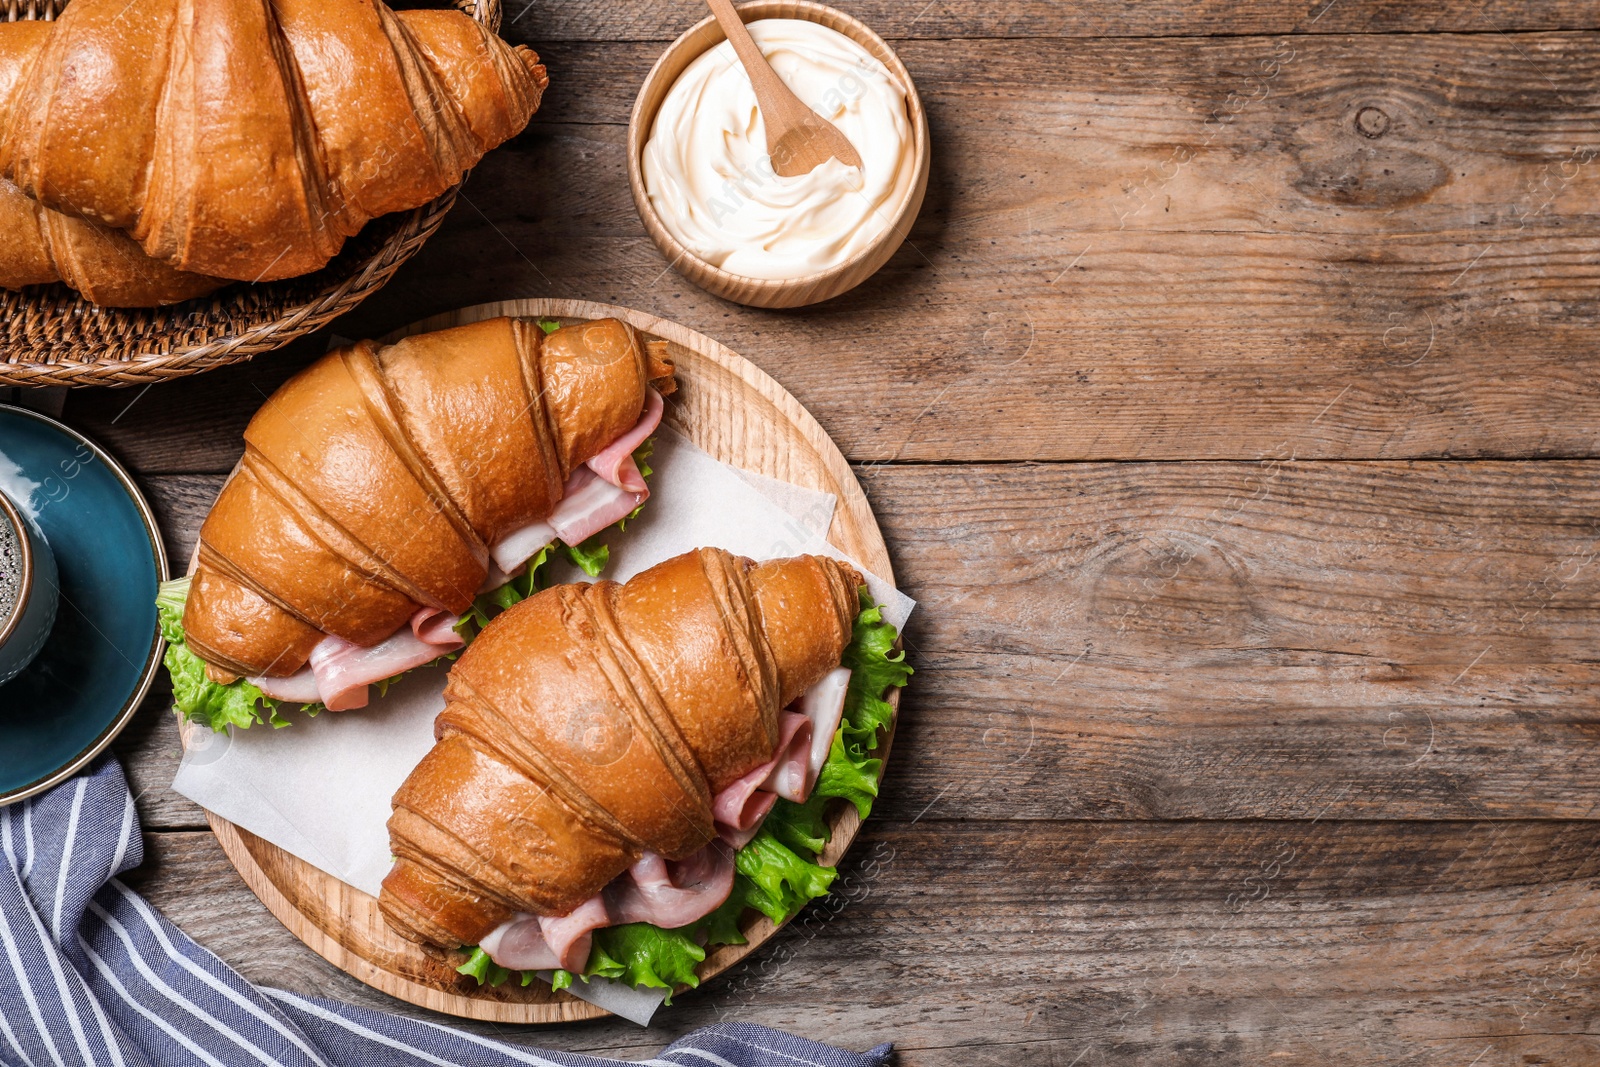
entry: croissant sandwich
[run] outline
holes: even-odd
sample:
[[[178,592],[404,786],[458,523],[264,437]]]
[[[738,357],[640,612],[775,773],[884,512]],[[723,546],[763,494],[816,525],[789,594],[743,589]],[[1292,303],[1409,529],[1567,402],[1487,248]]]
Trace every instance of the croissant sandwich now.
[[[483,154],[521,131],[537,108],[548,77],[533,51],[509,45],[464,13],[444,10],[393,11],[377,0],[74,0],[57,20],[0,24],[0,174],[45,208],[128,234],[144,253],[169,269],[206,279],[177,278],[140,264],[116,238],[100,235],[100,243],[119,246],[100,258],[77,254],[50,224],[43,241],[7,242],[0,254],[0,281],[54,274],[89,293],[102,289],[114,299],[132,300],[127,287],[142,283],[151,302],[177,299],[219,279],[262,281],[299,276],[324,266],[371,217],[424,205],[458,182]],[[7,229],[19,226],[13,204]]]
[[[283,701],[342,710],[366,705],[369,687],[461,648],[469,621],[486,621],[485,600],[501,608],[534,591],[535,569],[556,542],[571,546],[577,563],[592,562],[591,536],[635,513],[649,492],[637,459],[663,415],[662,393],[675,387],[663,348],[615,318],[567,326],[501,318],[407,338],[386,347],[366,341],[332,352],[286,382],[252,418],[245,432],[245,453],[202,526],[192,575],[164,588],[160,599],[178,708],[216,729],[230,723],[245,726]]]
[[[628,978],[638,984],[691,984],[706,941],[739,939],[736,918],[748,906],[779,919],[826,888],[833,874],[813,862],[827,835],[820,808],[833,795],[871,803],[880,763],[866,757],[888,717],[880,693],[910,673],[889,652],[895,631],[858,610],[859,573],[834,559],[806,556],[756,563],[719,549],[699,549],[666,561],[626,581],[556,586],[525,600],[492,621],[450,670],[433,748],[395,794],[389,828],[395,864],[383,884],[380,906],[389,924],[406,938],[441,948],[475,947],[463,971],[485,978],[498,971],[551,969]],[[886,714],[866,708],[869,695]]]

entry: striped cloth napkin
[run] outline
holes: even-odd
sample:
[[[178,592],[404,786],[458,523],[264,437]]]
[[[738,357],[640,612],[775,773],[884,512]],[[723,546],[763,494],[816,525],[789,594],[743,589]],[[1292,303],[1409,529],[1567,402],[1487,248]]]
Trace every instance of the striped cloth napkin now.
[[[256,1066],[272,1067],[604,1067],[620,1061],[570,1053],[537,1051],[428,1023],[274,989],[257,988],[185,934],[114,877],[142,861],[142,841],[133,802],[120,766],[108,756],[89,771],[41,796],[0,811],[0,1065],[42,1067],[47,1064],[105,1064],[117,1067]],[[693,1031],[647,1062],[662,1067],[799,1067],[880,1067],[888,1061],[891,1045],[861,1055],[749,1024],[722,1024]]]

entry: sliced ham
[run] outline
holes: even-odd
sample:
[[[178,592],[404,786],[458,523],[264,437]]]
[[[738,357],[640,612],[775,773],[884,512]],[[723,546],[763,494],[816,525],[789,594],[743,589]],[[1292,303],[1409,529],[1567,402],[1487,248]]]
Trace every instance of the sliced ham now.
[[[539,917],[526,913],[518,913],[481,940],[479,946],[497,965],[513,970],[532,970],[553,969],[561,965],[558,957],[544,937]]]
[[[548,521],[539,521],[508,534],[489,549],[493,566],[483,591],[488,591],[498,587],[523,568],[524,564],[557,537],[553,526]],[[501,581],[493,582],[496,575],[500,576]]]
[[[310,666],[315,675],[321,701],[332,711],[350,710],[367,706],[369,686],[431,662],[463,646],[464,640],[453,630],[460,617],[435,609],[422,608],[413,615],[409,625],[374,646],[363,647],[330,635],[316,645],[310,655]]]
[[[831,747],[832,739],[839,727],[851,672],[841,666],[827,675],[796,702],[799,712],[785,710],[780,721],[780,738],[776,756],[717,794],[712,803],[719,838],[736,849],[750,841],[780,795],[799,804],[809,797]]]
[[[631,454],[658,428],[665,408],[661,395],[652,388],[647,390],[646,408],[636,425],[575,471],[564,486],[562,499],[549,517],[508,534],[490,548],[491,557],[499,571],[509,576],[518,572],[524,563],[559,536],[567,545],[575,545],[629,514],[649,497],[648,487]]]
[[[662,396],[653,388],[647,388],[646,408],[640,419],[631,430],[613,442],[598,454],[587,461],[587,466],[608,483],[632,493],[646,492],[646,484],[631,455],[656,429],[663,417],[664,405]]]
[[[615,880],[605,891],[609,912],[616,923],[644,922],[668,929],[682,927],[705,916],[725,902],[731,892],[735,872],[733,850],[714,840],[692,855],[680,861],[670,862],[649,851],[624,875]]]
[[[810,773],[810,757],[812,749],[813,722],[805,715],[790,711],[783,711],[780,720],[780,741],[774,759],[767,765],[770,769],[767,776],[760,784],[760,788],[796,803],[803,803],[809,794],[815,776]]]
[[[544,939],[558,961],[557,966],[575,972],[582,971],[587,962],[591,946],[591,934],[594,929],[612,925],[603,893],[590,898],[567,915],[560,917],[539,917],[539,923]]]
[[[714,841],[682,861],[667,861],[650,851],[603,890],[564,917],[541,917],[519,912],[482,939],[479,945],[499,966],[514,970],[565,969],[580,973],[587,963],[594,930],[612,925],[643,922],[669,929],[687,926],[718,908],[730,895],[735,873],[733,851]]]
[[[712,805],[714,818],[719,827],[724,826],[736,830],[745,830],[759,822],[776,798],[775,794],[761,790],[762,783],[771,772],[772,766],[770,762],[760,766],[728,786],[714,796]]]
[[[766,790],[758,790],[754,794],[745,811],[747,825],[742,828],[719,821],[714,824],[719,839],[735,850],[740,849],[755,837],[766,817],[779,798],[777,794]]]
[[[258,687],[266,697],[282,701],[304,704],[314,703],[322,700],[316,677],[311,668],[307,666],[294,674],[284,677],[251,677],[246,680]]]
[[[606,481],[587,467],[580,467],[566,483],[562,499],[549,518],[514,531],[490,548],[491,557],[497,571],[509,576],[518,573],[527,561],[558,537],[568,545],[576,545],[630,514],[649,497],[648,488],[639,477],[639,491],[625,490]]]
[[[804,693],[797,703],[801,712],[810,720],[812,727],[809,763],[809,781],[813,785],[830,752],[832,740],[839,727],[852,673],[849,668],[840,667],[833,670],[815,685]]]
[[[804,785],[805,769],[809,758],[811,722],[805,716],[784,710],[780,719],[780,738],[775,757],[724,788],[713,799],[713,813],[718,837],[737,848],[747,843],[781,794],[774,787],[774,776],[782,777],[785,788],[797,779]]]
[[[636,492],[627,491],[611,484],[586,467],[580,467],[566,483],[562,500],[548,520],[556,535],[568,545],[578,545],[591,536],[625,517],[648,498],[648,489]]]
[[[413,614],[409,622],[412,633],[419,640],[440,650],[439,655],[463,646],[464,641],[454,628],[462,621],[459,616],[440,609],[423,608]]]

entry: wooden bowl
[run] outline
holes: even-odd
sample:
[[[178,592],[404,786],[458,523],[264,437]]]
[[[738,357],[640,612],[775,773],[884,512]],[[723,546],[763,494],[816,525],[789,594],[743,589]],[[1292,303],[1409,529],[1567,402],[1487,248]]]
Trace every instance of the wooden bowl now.
[[[808,0],[755,0],[738,8],[744,22],[770,18],[799,19],[818,23],[853,39],[884,64],[905,88],[915,170],[911,189],[883,233],[867,248],[840,265],[812,275],[779,280],[749,278],[724,271],[687,249],[665,228],[649,200],[642,174],[643,152],[661,102],[691,62],[726,39],[713,18],[707,17],[673,42],[649,72],[638,95],[628,125],[628,169],[633,198],[646,229],[674,269],[694,283],[717,296],[746,305],[773,308],[799,307],[829,299],[857,286],[883,266],[904,241],[922,206],[930,167],[928,126],[922,103],[908,71],[887,44],[863,23],[833,8]]]
[[[83,386],[130,386],[190,375],[278,349],[351,309],[385,284],[437,229],[455,201],[458,187],[453,187],[426,205],[371,220],[322,270],[274,283],[232,283],[208,296],[164,307],[119,309],[96,306],[63,284],[30,287],[21,291],[0,290],[0,385]],[[68,0],[0,0],[0,21],[56,18]],[[438,6],[454,6],[496,31],[501,19],[501,0],[437,0]]]

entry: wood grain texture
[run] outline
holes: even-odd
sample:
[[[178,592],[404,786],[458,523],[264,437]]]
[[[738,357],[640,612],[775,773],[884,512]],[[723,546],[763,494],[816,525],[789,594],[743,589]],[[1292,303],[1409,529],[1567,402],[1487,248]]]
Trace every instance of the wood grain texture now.
[[[173,715],[170,682],[163,671],[140,709],[114,742],[110,750],[122,765],[135,799],[136,811],[145,832],[157,833],[169,830],[201,830],[207,828],[204,809],[171,789],[182,754],[177,717]]]
[[[1478,667],[1593,663],[1600,598],[1600,493],[1592,462],[1274,462],[1256,463],[902,466],[862,470],[891,540],[923,601],[937,606],[911,627],[917,647],[1050,657],[1064,667],[1088,649],[1084,662],[1147,668],[1350,666],[1353,658],[1400,666]]]
[[[1424,1067],[1580,1066],[1600,1061],[1600,990],[1592,916],[1600,903],[1600,825],[1593,823],[1018,823],[929,819],[915,823],[872,820],[841,871],[841,893],[804,914],[759,955],[676,1004],[646,1031],[615,1020],[533,1030],[469,1028],[533,1045],[644,1058],[693,1027],[731,1018],[781,1027],[859,1049],[893,1037],[900,1067],[951,1065],[1202,1063],[1384,1064]],[[208,834],[161,834],[132,885],[254,982],[396,1010],[408,1010],[316,961],[260,911]]]
[[[421,314],[506,296],[579,295],[644,308],[721,339],[770,372],[809,408],[852,460],[869,462],[1158,458],[1596,456],[1600,374],[1593,338],[1600,321],[1600,33],[1481,35],[904,43],[896,48],[923,92],[935,155],[926,206],[906,246],[862,288],[802,314],[736,309],[682,281],[652,246],[627,193],[625,125],[635,90],[659,50],[655,44],[571,44],[552,51],[557,81],[536,129],[484,161],[446,225],[394,282],[337,327],[346,336],[377,336]],[[243,417],[304,349],[139,398],[93,394],[72,398],[67,411],[146,471],[227,470]],[[580,160],[584,181],[564,177]]]
[[[906,635],[914,663],[929,665],[908,712],[890,811],[911,816],[922,807],[977,817],[1376,817],[1593,816],[1600,798],[1594,773],[1597,738],[1595,635],[1600,629],[1600,504],[1591,463],[1272,463],[879,467],[864,474],[909,591],[922,605]]]
[[[1276,0],[1201,0],[1191,3],[1104,4],[1083,0],[933,0],[839,0],[833,5],[862,20],[887,38],[938,38],[1143,37],[1284,34],[1349,34],[1516,31],[1600,28],[1600,12],[1578,0],[1533,4],[1510,0],[1470,3],[1459,0],[1438,0],[1425,4],[1377,0],[1318,0],[1289,4]],[[651,0],[623,5],[551,4],[510,0],[503,32],[509,39],[539,47],[554,41],[669,41],[704,15],[696,0]]]
[[[476,306],[414,323],[383,338],[382,342],[504,315],[575,322],[607,317],[623,318],[649,337],[666,340],[678,387],[664,421],[714,457],[754,472],[833,495],[836,499],[829,541],[892,585],[893,570],[870,508],[842,455],[804,409],[759,369],[717,343],[673,323],[624,308],[579,301],[524,301]],[[454,1016],[509,1023],[544,1024],[594,1018],[607,1014],[602,1008],[539,982],[485,987],[454,971],[462,956],[431,950],[401,938],[382,917],[377,900],[298,857],[208,811],[205,817],[225,854],[270,912],[314,952],[364,983],[413,1004]],[[749,910],[740,926],[747,943],[723,946],[708,954],[698,973],[709,980],[754,952],[778,930],[769,919]],[[834,803],[828,815],[832,838],[818,860],[832,865],[847,851],[862,822],[853,805]],[[179,741],[189,746],[202,728],[186,722],[179,725]],[[886,760],[893,733],[892,722],[876,754]],[[162,502],[188,505],[193,498],[179,494]],[[887,700],[898,707],[896,691]]]

